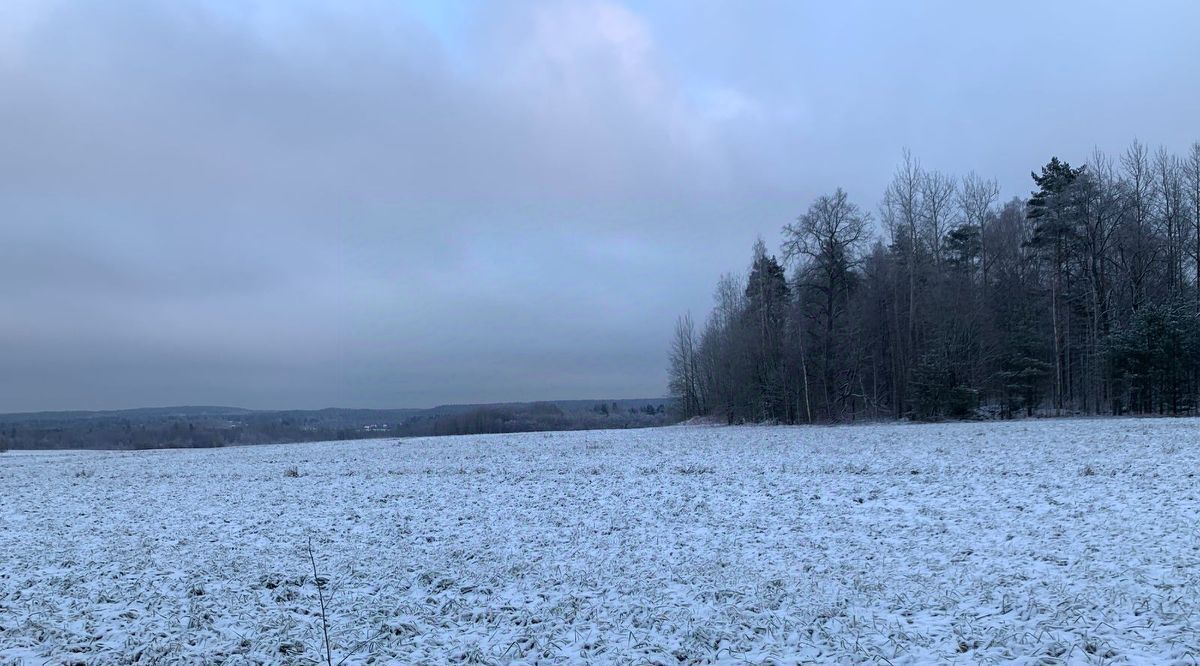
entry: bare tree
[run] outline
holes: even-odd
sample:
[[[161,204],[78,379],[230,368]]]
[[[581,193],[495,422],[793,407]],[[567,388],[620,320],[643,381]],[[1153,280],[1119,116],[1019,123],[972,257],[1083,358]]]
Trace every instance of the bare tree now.
[[[943,258],[943,244],[951,223],[951,212],[956,193],[955,181],[938,171],[924,172],[921,182],[921,216],[925,232],[924,236],[934,262],[935,270],[941,271]]]
[[[1195,293],[1198,311],[1200,311],[1200,142],[1195,142],[1191,146],[1184,163],[1184,171],[1186,184],[1187,206],[1189,211],[1192,254],[1195,266],[1193,280],[1193,288]]]
[[[1182,164],[1178,157],[1168,153],[1165,148],[1160,147],[1154,157],[1155,201],[1157,205],[1159,226],[1165,239],[1166,271],[1166,286],[1169,294],[1174,295],[1179,293],[1183,288],[1182,267],[1185,250],[1184,236],[1185,232],[1184,213],[1186,204]]]
[[[785,260],[802,262],[797,286],[816,293],[820,304],[818,310],[819,324],[823,331],[818,340],[822,354],[822,381],[826,411],[836,421],[846,399],[853,390],[853,372],[845,372],[838,381],[839,367],[834,357],[839,339],[845,343],[844,337],[834,334],[846,312],[850,296],[851,274],[859,265],[863,246],[868,237],[870,217],[849,200],[845,191],[838,187],[834,194],[819,197],[797,221],[784,227],[783,251]]]
[[[1157,255],[1151,227],[1151,216],[1153,209],[1154,185],[1146,147],[1136,140],[1120,157],[1125,181],[1128,220],[1118,246],[1118,257],[1126,279],[1132,309],[1137,310],[1145,299],[1147,284],[1153,263]]]
[[[676,398],[682,417],[689,418],[705,413],[705,407],[702,400],[697,351],[697,341],[694,323],[689,312],[679,317],[676,323],[674,336],[671,347],[669,388],[672,396]]]
[[[898,416],[906,400],[907,377],[915,354],[918,309],[917,286],[920,258],[919,226],[921,211],[921,191],[923,172],[918,162],[906,148],[902,157],[902,161],[886,191],[880,208],[882,220],[892,239],[892,245],[902,249],[906,288],[906,305],[901,307],[901,286],[894,284],[892,313],[897,331],[904,331],[903,336],[897,335],[893,343],[895,363],[893,378],[896,410]],[[902,309],[907,311],[907,317],[902,326],[900,320]]]
[[[962,223],[978,229],[980,248],[980,270],[982,282],[986,283],[989,260],[987,249],[987,222],[994,213],[993,209],[999,197],[999,186],[995,179],[983,179],[972,171],[962,179],[956,200]]]

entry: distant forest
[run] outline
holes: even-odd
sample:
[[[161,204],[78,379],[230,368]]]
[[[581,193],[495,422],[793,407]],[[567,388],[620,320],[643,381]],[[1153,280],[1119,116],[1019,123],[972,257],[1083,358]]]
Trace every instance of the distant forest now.
[[[239,445],[412,436],[453,435],[539,431],[645,427],[667,424],[671,412],[669,399],[628,399],[612,401],[570,401],[476,405],[449,405],[427,409],[338,409],[278,411],[257,411],[224,407],[188,407],[154,408],[101,412],[52,412],[0,415],[0,452],[9,449],[100,449],[201,448]]]
[[[1085,165],[1074,166],[1054,158],[1032,174],[1032,194],[1000,202],[997,182],[971,174],[961,178],[925,169],[906,151],[873,216],[841,190],[818,198],[794,222],[783,227],[779,258],[758,241],[747,277],[723,275],[717,284],[714,309],[698,331],[689,313],[678,320],[670,355],[670,385],[682,417],[706,415],[728,422],[839,422],[865,418],[946,418],[1081,414],[1196,414],[1200,389],[1200,142],[1182,157],[1135,142],[1116,159],[1096,151]]]

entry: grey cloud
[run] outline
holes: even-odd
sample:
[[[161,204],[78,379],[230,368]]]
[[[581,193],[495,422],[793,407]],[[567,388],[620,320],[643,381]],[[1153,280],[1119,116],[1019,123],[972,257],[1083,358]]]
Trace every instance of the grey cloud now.
[[[450,24],[432,24],[416,4],[266,2],[62,3],[15,5],[0,37],[0,235],[0,411],[187,403],[235,403],[250,407],[417,406],[454,401],[657,395],[665,391],[663,356],[675,314],[705,309],[717,274],[742,269],[756,234],[769,240],[816,195],[840,185],[871,209],[904,145],[934,167],[996,175],[1010,195],[1025,193],[1025,174],[1054,152],[1078,162],[1095,143],[1115,150],[1136,134],[1149,143],[1192,141],[1200,96],[1192,82],[1197,55],[1183,28],[1200,18],[1190,3],[1147,8],[1077,6],[978,8],[935,2],[912,14],[892,6],[753,4],[480,3],[457,6]],[[1073,57],[1048,64],[1045,45],[1055,36]]]

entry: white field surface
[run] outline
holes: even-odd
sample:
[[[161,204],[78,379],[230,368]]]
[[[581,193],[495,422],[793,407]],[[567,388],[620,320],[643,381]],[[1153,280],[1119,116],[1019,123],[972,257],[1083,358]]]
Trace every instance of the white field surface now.
[[[1063,420],[997,423],[809,428],[678,428],[324,443],[190,451],[22,453],[0,455],[0,662],[61,663],[324,662],[320,606],[307,551],[309,538],[325,588],[333,663],[895,663],[1195,663],[1200,657],[1199,420]]]

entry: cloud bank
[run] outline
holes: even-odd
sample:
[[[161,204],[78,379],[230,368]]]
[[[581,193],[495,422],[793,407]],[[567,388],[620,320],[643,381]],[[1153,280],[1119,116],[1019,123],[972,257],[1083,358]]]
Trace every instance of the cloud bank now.
[[[1179,147],[1193,140],[1200,111],[1196,50],[1189,32],[1200,12],[1191,2],[1145,7],[1017,4],[988,10],[944,2],[905,7],[690,3],[672,6],[599,1],[530,3],[261,2],[5,3],[0,22],[0,411],[212,403],[257,407],[420,406],[452,402],[663,395],[666,344],[676,314],[705,309],[717,274],[742,269],[757,234],[769,240],[815,196],[840,185],[872,209],[905,145],[935,168],[997,176],[1009,196],[1027,193],[1026,174],[1054,153],[1078,162],[1095,146],[1116,150],[1133,138]]]

